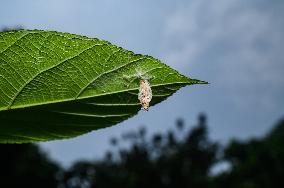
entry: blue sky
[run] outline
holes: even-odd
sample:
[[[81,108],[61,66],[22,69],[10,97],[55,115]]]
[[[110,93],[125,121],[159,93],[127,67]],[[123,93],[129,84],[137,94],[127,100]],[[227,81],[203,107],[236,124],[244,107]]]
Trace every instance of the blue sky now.
[[[75,160],[100,158],[109,147],[109,139],[130,130],[136,130],[143,125],[152,133],[158,131],[166,131],[173,127],[177,117],[184,118],[187,124],[191,125],[195,123],[197,115],[201,112],[205,112],[208,116],[210,135],[213,139],[225,141],[232,137],[245,139],[251,136],[260,136],[270,129],[275,122],[284,115],[284,58],[283,54],[284,44],[284,1],[278,0],[271,1],[261,0],[218,0],[214,1],[202,0],[158,0],[154,1],[146,0],[106,0],[102,1],[90,0],[51,0],[47,1],[39,0],[11,0],[7,1],[0,1],[0,27],[21,25],[28,29],[39,29],[63,31],[107,40],[117,45],[138,53],[148,54],[160,59],[185,75],[209,81],[210,85],[193,86],[184,88],[162,103],[153,107],[146,113],[141,111],[137,116],[115,126],[87,134],[76,138],[60,141],[53,141],[40,144],[44,150],[48,151],[51,157],[59,161],[65,166]]]

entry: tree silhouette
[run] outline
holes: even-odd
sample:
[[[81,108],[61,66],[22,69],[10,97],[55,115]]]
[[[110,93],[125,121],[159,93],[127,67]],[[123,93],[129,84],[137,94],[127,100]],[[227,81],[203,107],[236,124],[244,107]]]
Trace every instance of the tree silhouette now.
[[[255,188],[284,187],[284,181],[283,183],[284,173],[284,120],[281,120],[276,126],[267,136],[261,139],[253,139],[247,142],[243,142],[235,140],[231,142],[224,152],[224,158],[232,163],[232,170],[229,172],[223,174],[216,178],[216,182],[226,187],[237,188],[241,187]]]
[[[133,144],[130,150],[120,150],[118,160],[111,159],[116,155],[110,152],[103,161],[91,163],[85,163],[79,162],[66,172],[61,183],[62,187],[68,187],[72,188],[83,187],[123,187],[127,188],[136,187],[147,187],[151,186],[160,187],[207,187],[210,183],[210,179],[208,175],[209,170],[215,159],[217,144],[211,143],[208,139],[207,134],[206,117],[201,114],[198,124],[192,131],[188,133],[184,139],[180,140],[176,138],[176,132],[170,131],[165,134],[155,134],[150,141],[146,141],[145,133],[145,129],[135,132],[128,133],[123,136],[123,140],[131,141]],[[177,125],[177,131],[183,131],[183,120],[178,120]],[[111,142],[116,145],[118,140],[113,138]]]
[[[56,174],[59,170],[58,165],[47,158],[45,154],[39,151],[38,146],[31,144],[1,144],[0,147],[1,152],[0,159],[1,166],[0,177],[0,187],[30,187],[28,188],[38,187],[45,188],[56,187],[57,183]]]
[[[34,187],[83,188],[126,187],[124,188],[141,187],[160,187],[164,188],[175,187],[182,187],[215,188],[219,187],[234,188],[255,188],[284,187],[283,181],[284,167],[284,119],[277,124],[265,137],[246,141],[232,140],[225,149],[220,150],[218,144],[209,140],[207,134],[206,115],[200,115],[197,126],[187,132],[185,126],[183,119],[178,119],[176,125],[176,129],[167,132],[162,134],[158,133],[149,138],[146,129],[142,128],[137,131],[124,134],[121,139],[115,138],[111,139],[111,143],[114,147],[118,147],[121,142],[129,142],[133,145],[128,149],[121,149],[117,152],[107,152],[104,160],[94,161],[81,161],[76,163],[70,168],[66,170],[60,168],[60,166],[48,159],[45,153],[41,152],[37,145],[29,144],[24,144],[20,145],[14,144],[0,145],[1,153],[0,158],[1,162],[0,183],[0,187]],[[223,160],[228,161],[231,165],[231,169],[215,176],[210,175],[209,172],[213,164]],[[223,158],[215,158],[218,151],[223,151]]]

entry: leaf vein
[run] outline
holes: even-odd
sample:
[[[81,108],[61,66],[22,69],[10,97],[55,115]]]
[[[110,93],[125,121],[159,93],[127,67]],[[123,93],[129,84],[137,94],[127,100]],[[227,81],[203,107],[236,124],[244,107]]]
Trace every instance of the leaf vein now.
[[[51,69],[56,67],[69,60],[74,58],[88,50],[96,46],[99,46],[103,44],[96,44],[92,45],[92,46],[85,49],[74,55],[63,60],[56,64],[41,71],[40,71],[32,77],[26,82],[25,82],[14,96],[8,106],[7,109],[10,109],[13,104],[15,101],[17,97],[23,90],[26,86],[38,76],[43,73]]]
[[[148,57],[142,57],[137,59],[136,59],[125,64],[117,67],[108,71],[105,72],[97,76],[93,79],[85,86],[79,91],[75,98],[76,99],[84,92],[89,85],[93,83],[101,77],[116,71],[121,69],[122,68],[123,68],[131,64],[147,58]]]
[[[3,49],[5,50],[0,51],[0,55],[1,54],[11,47],[17,42],[23,39],[23,38],[33,32],[28,32],[26,33],[25,33],[22,35],[16,40],[9,45],[5,48]]]

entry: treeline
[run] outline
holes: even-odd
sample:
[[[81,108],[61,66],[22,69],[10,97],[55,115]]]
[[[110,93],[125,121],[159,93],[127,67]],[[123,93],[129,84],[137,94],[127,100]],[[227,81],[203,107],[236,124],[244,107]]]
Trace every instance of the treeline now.
[[[225,147],[208,139],[208,133],[205,116],[200,114],[198,124],[194,128],[187,132],[183,121],[178,119],[175,129],[162,134],[156,134],[151,137],[147,136],[146,130],[142,128],[138,131],[125,134],[119,139],[115,138],[111,139],[111,143],[116,150],[115,152],[108,152],[103,160],[97,161],[81,161],[74,164],[67,170],[63,169],[57,164],[49,160],[44,153],[42,153],[36,145],[29,144],[19,145],[0,145],[1,153],[0,157],[1,161],[1,166],[0,187],[49,187],[70,188],[121,187],[125,188],[140,187],[161,187],[165,188],[176,187],[191,187],[201,188],[205,187],[250,188],[284,187],[283,179],[284,175],[284,120],[281,121],[263,138],[246,141],[233,140]],[[221,173],[212,175],[211,171],[212,167],[221,161],[225,161],[230,164],[229,168]],[[121,149],[117,150],[124,142],[131,143],[130,149]]]

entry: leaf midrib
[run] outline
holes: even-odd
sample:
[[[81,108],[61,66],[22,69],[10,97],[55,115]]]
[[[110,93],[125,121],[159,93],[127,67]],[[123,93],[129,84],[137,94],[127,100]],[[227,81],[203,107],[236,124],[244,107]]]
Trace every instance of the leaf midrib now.
[[[11,109],[19,109],[23,108],[32,107],[38,106],[51,104],[65,102],[74,101],[74,98],[70,98],[66,99],[56,100],[51,101],[43,102],[30,105],[25,105],[11,106],[11,108],[9,110]],[[104,93],[98,94],[92,96],[88,96],[80,97],[76,100],[90,99],[91,98],[99,97],[107,95],[116,94],[125,92],[134,91],[139,89],[139,87],[134,87],[136,88],[122,90],[111,92]],[[156,87],[171,85],[186,84],[194,84],[189,81],[184,81],[186,82],[174,82],[159,84],[151,85],[152,89]],[[8,110],[7,108],[6,107],[4,108],[0,108],[0,112],[3,111]]]

